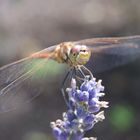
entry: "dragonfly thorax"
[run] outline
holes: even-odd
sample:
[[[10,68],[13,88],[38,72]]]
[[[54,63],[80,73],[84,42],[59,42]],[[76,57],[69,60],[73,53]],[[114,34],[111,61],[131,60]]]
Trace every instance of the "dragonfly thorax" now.
[[[66,43],[62,43],[57,46],[55,53],[55,57],[56,61],[58,61],[60,63],[66,63],[71,66],[83,65],[87,63],[88,62],[91,55],[90,49],[87,46],[83,45],[78,45],[71,42],[64,42]]]

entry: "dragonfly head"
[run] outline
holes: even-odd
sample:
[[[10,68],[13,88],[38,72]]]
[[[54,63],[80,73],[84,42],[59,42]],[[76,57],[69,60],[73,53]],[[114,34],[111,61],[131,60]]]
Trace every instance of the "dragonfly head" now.
[[[71,48],[70,52],[69,57],[72,62],[72,64],[77,65],[82,65],[86,64],[89,60],[91,55],[91,51],[90,50],[87,46],[83,45],[75,45]]]

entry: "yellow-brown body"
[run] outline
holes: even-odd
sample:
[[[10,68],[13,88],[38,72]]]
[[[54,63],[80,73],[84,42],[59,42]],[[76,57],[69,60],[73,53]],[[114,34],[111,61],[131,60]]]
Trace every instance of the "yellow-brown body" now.
[[[58,62],[61,63],[66,63],[71,66],[83,65],[87,63],[88,62],[91,55],[91,53],[89,49],[90,48],[85,47],[87,46],[81,45],[77,45],[71,42],[66,42],[59,44],[56,48],[54,52],[52,54],[52,58]]]
[[[52,59],[58,62],[59,63],[66,63],[70,66],[84,65],[85,64],[89,61],[91,54],[90,50],[87,46],[83,45],[77,45],[71,42],[64,42],[62,43],[57,45],[53,51],[51,52],[44,51],[41,53],[36,53],[31,56],[34,58],[47,58]]]

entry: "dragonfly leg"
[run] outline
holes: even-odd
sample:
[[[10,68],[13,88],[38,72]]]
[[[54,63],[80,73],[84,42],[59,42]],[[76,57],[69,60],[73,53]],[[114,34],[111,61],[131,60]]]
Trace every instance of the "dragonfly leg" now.
[[[78,70],[82,77],[85,78],[85,75],[82,69],[81,70],[81,66],[78,66]]]
[[[74,67],[69,70],[64,79],[62,83],[61,92],[65,102],[68,107],[69,107],[69,103],[67,98],[65,90],[66,90],[66,86],[68,82],[71,82],[71,79],[74,78],[75,78],[77,82],[79,79],[80,84],[82,80],[83,82],[87,76],[85,75],[88,75],[84,73],[88,73],[88,74],[90,77],[87,78],[89,78],[91,78],[92,80],[93,76],[89,69],[88,69],[84,66],[77,66],[79,67]]]
[[[83,68],[84,71],[88,73],[91,79],[93,79],[93,75],[91,72],[88,68],[86,68],[84,65],[81,66]],[[81,68],[80,69],[81,69]],[[82,71],[82,70],[81,71]]]
[[[82,66],[75,67],[75,78],[81,82],[82,81],[83,81],[88,78],[88,79],[92,79],[93,77],[93,76],[90,70],[86,68],[86,67],[82,65]],[[88,76],[87,77],[87,75],[88,75]]]
[[[74,69],[70,69],[66,75],[62,83],[61,92],[65,102],[68,107],[69,107],[69,104],[66,96],[65,89],[66,84],[68,81],[68,80],[72,81],[71,80],[74,74]]]
[[[87,78],[87,74],[85,74],[86,72],[84,68],[83,70],[81,66],[77,66],[79,67],[76,67],[76,73],[77,71],[76,75],[77,79],[78,79],[82,81],[86,80],[84,79]],[[78,76],[78,74],[79,74],[79,75]]]

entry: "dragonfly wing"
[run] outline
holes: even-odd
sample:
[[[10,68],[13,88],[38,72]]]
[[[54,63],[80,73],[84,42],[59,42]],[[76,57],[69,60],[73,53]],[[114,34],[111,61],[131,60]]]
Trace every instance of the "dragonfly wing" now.
[[[21,60],[20,60],[10,64],[4,66],[0,68],[0,87],[2,88],[9,84],[16,79],[22,75],[29,70],[29,66],[33,65],[32,64],[31,58],[26,58]]]
[[[123,65],[130,62],[136,60],[134,59],[140,58],[140,36],[134,36],[130,37],[114,38],[99,38],[84,40],[77,42],[79,44],[83,44],[91,48],[92,54],[92,56],[89,62],[89,68],[90,66],[92,67],[94,72],[96,73],[111,69],[118,66]]]
[[[35,64],[35,60],[37,59],[31,57],[27,57],[27,58],[22,59],[13,63],[6,65],[0,68],[0,88],[2,88],[6,86],[19,77],[25,73],[30,70],[30,68]],[[37,54],[49,53],[55,49],[55,46],[54,46],[47,48],[41,51],[36,53]]]
[[[31,101],[33,98],[40,94],[42,90],[45,83],[47,72],[47,66],[49,58],[35,58],[30,57],[23,59],[13,63],[5,66],[0,69],[0,112],[6,112],[20,107],[27,102]],[[38,54],[45,53],[50,53],[53,49],[54,51],[54,47],[52,47],[48,49],[44,49],[43,51],[38,52]]]

